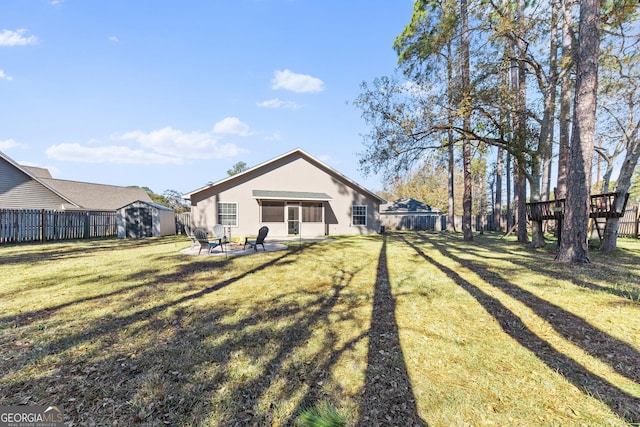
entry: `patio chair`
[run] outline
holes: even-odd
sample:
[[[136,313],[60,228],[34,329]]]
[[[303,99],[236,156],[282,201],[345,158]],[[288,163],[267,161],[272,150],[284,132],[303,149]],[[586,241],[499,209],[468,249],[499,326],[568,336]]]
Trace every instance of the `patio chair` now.
[[[207,234],[205,230],[200,228],[195,228],[194,233],[195,237],[200,244],[200,248],[198,254],[199,256],[202,249],[207,249],[207,252],[210,253],[212,249],[218,246],[218,242],[209,242]]]
[[[262,245],[263,249],[264,252],[265,250],[264,241],[269,231],[268,227],[264,226],[259,229],[258,236],[255,241],[250,241],[247,237],[245,240],[244,247],[245,249],[247,245],[254,248],[254,249],[257,253],[257,247],[258,245]]]
[[[193,249],[193,248],[198,242],[193,232],[189,226],[185,224],[183,225],[185,233],[190,239],[191,241],[191,248],[189,249]]]
[[[226,252],[225,251],[224,245],[230,242],[224,231],[224,226],[220,224],[216,224],[213,228],[213,235],[214,235],[213,239],[217,241],[218,244],[221,248],[222,252]]]

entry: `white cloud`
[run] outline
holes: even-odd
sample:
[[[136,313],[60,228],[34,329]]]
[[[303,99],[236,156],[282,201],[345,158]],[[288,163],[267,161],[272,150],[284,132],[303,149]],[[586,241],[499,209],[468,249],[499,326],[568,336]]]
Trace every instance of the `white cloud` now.
[[[0,80],[6,80],[10,81],[13,80],[13,77],[5,74],[4,70],[2,69],[0,69]]]
[[[116,36],[110,36],[109,35],[108,40],[112,42],[117,43],[120,41],[118,37]]]
[[[135,140],[144,148],[150,149],[159,154],[184,158],[196,159],[223,158],[233,156],[242,152],[243,150],[233,144],[228,143],[220,145],[218,140],[213,134],[206,132],[185,132],[168,126],[164,128],[146,133],[138,130],[117,136],[113,139],[122,140]]]
[[[58,6],[62,4],[65,1],[63,0],[51,0],[51,4],[54,6]]]
[[[248,136],[254,133],[249,131],[249,126],[236,117],[227,117],[214,125],[213,132],[220,134],[229,134],[241,136]]]
[[[319,92],[324,90],[324,82],[317,78],[307,75],[295,73],[287,69],[275,71],[272,81],[272,89],[284,89],[299,93]]]
[[[272,135],[264,137],[264,140],[269,141],[277,141],[281,140],[281,134],[280,132],[276,132],[272,134]]]
[[[13,139],[7,139],[5,140],[0,140],[0,150],[5,151],[3,150],[8,150],[14,148],[20,147],[24,148],[27,146],[24,144],[19,143]]]
[[[115,134],[110,137],[112,143],[106,146],[93,138],[84,144],[74,143],[67,143],[51,146],[46,151],[47,156],[60,160],[93,163],[142,164],[183,164],[188,160],[218,159],[231,157],[246,151],[231,143],[220,143],[219,137],[212,132],[201,132],[197,131],[187,132],[166,125],[166,127],[148,132],[137,130],[120,134]],[[138,147],[129,146],[134,144]]]
[[[292,101],[284,101],[277,98],[274,99],[268,100],[255,104],[259,107],[279,109],[278,108],[290,109],[297,110],[303,107]]]
[[[30,35],[26,35],[27,31],[26,29],[20,29],[13,31],[5,29],[0,34],[0,46],[21,46],[25,45],[36,44],[38,41],[37,37]]]
[[[45,152],[50,157],[59,160],[89,163],[106,163],[129,164],[182,164],[183,160],[180,158],[147,152],[137,149],[132,149],[126,146],[120,146],[114,145],[95,147],[89,147],[83,146],[77,143],[67,143],[50,146]]]

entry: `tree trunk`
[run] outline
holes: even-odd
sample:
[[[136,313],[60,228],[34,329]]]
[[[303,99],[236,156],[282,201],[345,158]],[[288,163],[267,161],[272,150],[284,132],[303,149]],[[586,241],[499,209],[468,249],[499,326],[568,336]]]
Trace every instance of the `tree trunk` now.
[[[518,54],[517,67],[518,74],[517,83],[517,104],[518,108],[517,115],[516,138],[518,147],[525,147],[527,139],[527,81],[525,61],[526,55],[525,32],[525,18],[524,14],[525,0],[518,0],[517,23],[518,34],[517,47]],[[526,207],[526,183],[524,174],[525,164],[522,164],[522,159],[519,159],[516,168],[518,183],[518,191],[517,220],[518,225],[517,230],[517,238],[518,242],[524,243],[528,242],[527,230]]]
[[[495,186],[494,213],[494,220],[493,222],[494,226],[493,231],[501,231],[502,229],[501,219],[502,207],[501,200],[502,202],[502,180],[503,156],[503,150],[500,146],[497,151],[496,169]]]
[[[512,188],[511,159],[511,155],[508,151],[506,154],[506,168],[505,172],[506,182],[506,220],[506,232],[509,233],[514,224],[513,223],[512,198]]]
[[[637,138],[637,132],[638,128],[637,126],[633,136],[633,141],[627,145],[627,153],[622,165],[616,187],[618,195],[616,210],[621,210],[624,200],[624,196],[628,191],[631,185],[633,173],[640,157],[640,142]],[[604,252],[614,252],[617,248],[617,242],[618,230],[620,218],[607,218],[605,228],[603,239],[600,245],[600,250]]]
[[[540,160],[532,159],[531,170],[531,202],[549,200],[550,190],[550,175],[552,155],[552,145],[554,129],[554,120],[556,98],[557,70],[557,47],[555,35],[557,29],[559,0],[554,0],[552,4],[551,21],[551,37],[549,59],[549,77],[544,88],[544,84],[540,89],[544,92],[544,108],[537,150]],[[532,247],[537,248],[545,246],[543,222],[532,220]]]
[[[583,0],[580,5],[579,41],[578,46],[572,137],[571,141],[567,185],[567,193],[561,243],[556,260],[564,262],[588,263],[588,229],[590,206],[591,173],[594,149],[594,139],[598,76],[598,68],[600,33],[600,0]]]
[[[562,46],[561,65],[562,69],[559,122],[559,140],[558,171],[557,184],[555,198],[561,199],[566,197],[567,181],[567,174],[569,158],[570,132],[571,121],[570,121],[572,92],[571,83],[571,73],[569,73],[567,68],[572,67],[573,62],[572,45],[572,39],[570,31],[572,23],[571,19],[572,15],[572,0],[565,0],[563,9],[562,38]]]
[[[518,181],[517,190],[518,194],[517,211],[516,210],[518,226],[517,230],[517,238],[518,242],[523,243],[528,243],[527,223],[526,208],[526,179],[522,173],[518,173],[516,177]]]
[[[549,201],[551,185],[550,183],[551,177],[551,170],[553,151],[553,141],[555,118],[556,92],[558,79],[557,60],[557,41],[556,37],[558,25],[558,10],[560,6],[560,0],[553,0],[552,4],[551,21],[550,27],[552,31],[549,55],[549,75],[548,84],[545,94],[545,107],[543,117],[543,123],[541,131],[541,136],[542,168],[541,201]]]
[[[454,147],[452,139],[450,139],[448,150],[448,204],[447,227],[448,231],[456,231],[455,224],[455,195],[454,191],[455,185],[454,186],[455,166]],[[449,132],[449,138],[452,138],[453,138],[452,132]]]
[[[455,183],[454,179],[455,173],[454,133],[450,128],[448,134],[449,143],[448,148],[448,171],[449,175],[448,180],[448,203],[447,230],[456,232],[455,221]],[[453,81],[454,83],[451,43],[447,43],[447,49],[448,53],[447,58],[447,77],[448,81],[447,86],[447,93],[449,106],[454,104],[453,96]],[[454,122],[453,113],[450,109],[448,120],[450,124]]]
[[[463,128],[466,130],[470,129],[471,125],[469,101],[470,77],[470,70],[468,28],[467,0],[460,0],[461,11],[460,15],[461,21],[462,43],[461,42],[462,56],[462,82],[464,95],[463,98]],[[472,226],[472,191],[471,156],[471,143],[466,137],[463,141],[463,167],[464,183],[463,206],[463,240],[468,241],[473,241]]]

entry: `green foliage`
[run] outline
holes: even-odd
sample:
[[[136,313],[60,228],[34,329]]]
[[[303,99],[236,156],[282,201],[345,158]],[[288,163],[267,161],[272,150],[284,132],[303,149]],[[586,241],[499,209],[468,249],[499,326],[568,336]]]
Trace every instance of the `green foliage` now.
[[[421,167],[411,172],[389,181],[388,186],[381,195],[385,200],[390,201],[405,197],[412,198],[429,205],[433,208],[438,209],[444,212],[448,212],[448,193],[447,189],[448,181],[448,170],[446,165],[441,164],[434,160],[430,159],[424,162]],[[454,192],[456,199],[454,205],[460,207],[462,206],[462,170],[455,170],[455,188]],[[461,212],[456,212],[456,214],[461,214]]]
[[[248,168],[245,162],[240,161],[234,164],[231,169],[227,170],[227,174],[230,176],[233,176],[242,172],[246,171]]]
[[[189,211],[189,206],[182,197],[182,194],[175,190],[169,189],[163,192],[162,196],[167,204],[165,205],[173,209],[177,212],[185,212]]]
[[[130,186],[130,188],[141,188],[148,194],[152,201],[154,203],[174,209],[177,212],[185,212],[189,211],[189,206],[184,200],[181,193],[176,190],[170,189],[166,190],[161,194],[157,194],[152,191],[149,187],[143,186],[144,187],[136,186]]]
[[[346,426],[346,421],[337,411],[334,406],[326,402],[322,402],[310,408],[304,409],[301,413],[298,419],[298,424],[303,427],[342,427]]]

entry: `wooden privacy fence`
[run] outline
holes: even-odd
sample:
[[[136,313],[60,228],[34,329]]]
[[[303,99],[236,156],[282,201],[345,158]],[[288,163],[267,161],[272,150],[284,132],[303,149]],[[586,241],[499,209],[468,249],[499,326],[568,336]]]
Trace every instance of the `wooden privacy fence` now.
[[[388,230],[441,230],[442,225],[441,216],[437,215],[380,215],[381,226]]]
[[[176,228],[176,232],[180,232],[181,233],[185,232],[184,227],[185,225],[189,227],[191,227],[191,217],[190,212],[182,212],[180,213],[175,213]]]
[[[619,222],[618,235],[626,237],[640,237],[640,208],[637,204],[629,207],[625,210],[624,215],[620,218]]]
[[[0,243],[13,243],[76,239],[117,236],[118,228],[116,211],[61,211],[26,209],[0,209]]]

